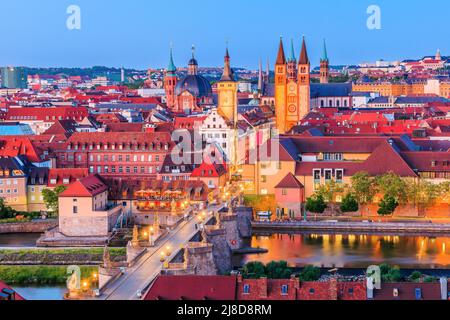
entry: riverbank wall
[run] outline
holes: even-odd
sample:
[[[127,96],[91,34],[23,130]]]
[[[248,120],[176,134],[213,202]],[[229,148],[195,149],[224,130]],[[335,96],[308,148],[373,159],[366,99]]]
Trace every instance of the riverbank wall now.
[[[424,234],[450,235],[450,224],[416,223],[392,223],[340,222],[309,222],[299,221],[297,222],[252,222],[252,228],[254,232],[263,231],[278,233],[276,232],[305,231],[330,232],[347,232],[370,233],[390,233],[415,234],[419,233]]]
[[[39,220],[27,222],[5,223],[0,224],[0,234],[17,233],[43,233],[48,230],[57,226],[59,221],[56,219],[48,219],[46,220]]]

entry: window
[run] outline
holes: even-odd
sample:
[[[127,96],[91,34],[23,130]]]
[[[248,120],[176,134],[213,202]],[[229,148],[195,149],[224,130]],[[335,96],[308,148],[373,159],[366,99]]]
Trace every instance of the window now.
[[[325,169],[324,174],[325,172],[325,182],[330,182],[332,179],[332,169]]]
[[[287,295],[288,293],[288,285],[282,285],[281,288],[281,294],[283,295]]]
[[[73,206],[73,214],[77,214],[78,212],[78,207],[77,206]]]
[[[336,169],[335,176],[337,184],[338,183],[342,183],[343,181],[343,169]]]
[[[321,170],[319,169],[314,169],[313,172],[313,178],[314,188],[316,191],[319,187],[321,182]]]
[[[90,165],[89,170],[90,173],[94,173],[94,168],[95,167],[91,166]]]
[[[261,175],[261,182],[266,183],[267,181],[267,176],[263,175]]]
[[[244,284],[243,291],[244,294],[249,294],[250,292],[250,285],[248,284]]]
[[[289,193],[288,192],[287,189],[282,189],[282,195],[285,196]]]

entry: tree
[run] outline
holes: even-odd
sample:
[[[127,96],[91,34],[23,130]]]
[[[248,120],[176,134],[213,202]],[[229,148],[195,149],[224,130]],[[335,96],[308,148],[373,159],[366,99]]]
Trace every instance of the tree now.
[[[286,261],[273,261],[269,263],[268,263],[265,268],[267,277],[271,279],[287,279],[291,277],[292,271],[288,266],[288,265]]]
[[[17,212],[13,209],[5,204],[4,198],[0,198],[0,219],[6,219],[13,218],[16,214]]]
[[[342,184],[337,183],[333,180],[331,180],[331,181],[324,184],[319,187],[316,193],[318,195],[322,196],[325,201],[329,202],[333,202],[337,194],[344,192],[344,188]]]
[[[347,193],[343,199],[341,204],[340,207],[341,211],[344,212],[354,212],[358,211],[359,207],[358,203],[355,197],[352,193]]]
[[[306,206],[306,210],[310,212],[322,214],[325,210],[327,208],[327,204],[326,204],[322,195],[313,195],[312,197],[308,198],[307,197]]]
[[[388,215],[393,214],[395,210],[399,205],[398,201],[393,197],[392,196],[387,194],[384,197],[379,204],[378,214],[381,215]]]
[[[374,178],[370,176],[367,172],[359,172],[352,176],[351,181],[352,186],[351,190],[356,199],[359,204],[366,204],[372,202],[373,198],[376,193],[376,186]]]
[[[315,281],[319,280],[320,276],[320,269],[316,267],[311,265],[306,265],[302,270],[299,275],[299,279],[304,282]]]
[[[243,275],[244,278],[249,279],[258,279],[264,276],[265,276],[265,265],[260,262],[250,262],[245,265],[244,266],[242,271]]]
[[[402,277],[401,272],[399,267],[397,266],[392,267],[387,264],[381,264],[380,267],[381,277],[384,282],[398,282],[402,280]]]
[[[385,195],[389,196],[402,203],[406,203],[408,199],[408,186],[406,182],[399,176],[394,173],[390,172],[377,177],[376,178],[376,182],[379,192]]]
[[[47,189],[42,190],[43,199],[46,206],[50,211],[56,214],[58,214],[58,199],[59,195],[67,189],[67,187],[62,185],[58,186],[53,189],[55,190]]]
[[[420,280],[422,277],[422,276],[421,272],[417,271],[413,271],[415,272],[412,272],[410,276],[410,280],[413,282],[420,282]]]

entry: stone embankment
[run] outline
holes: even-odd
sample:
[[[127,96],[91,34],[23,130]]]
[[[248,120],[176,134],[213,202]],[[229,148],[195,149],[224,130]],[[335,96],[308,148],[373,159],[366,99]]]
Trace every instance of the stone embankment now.
[[[5,223],[0,224],[0,234],[15,233],[43,233],[49,229],[56,227],[58,224],[58,219],[49,219],[47,220],[38,220],[27,222]]]

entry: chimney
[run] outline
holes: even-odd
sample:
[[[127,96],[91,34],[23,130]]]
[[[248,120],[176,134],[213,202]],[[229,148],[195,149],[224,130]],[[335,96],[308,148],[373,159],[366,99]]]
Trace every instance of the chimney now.
[[[267,277],[263,277],[258,280],[258,286],[260,297],[261,298],[267,298],[268,294],[268,281]]]
[[[441,299],[443,300],[447,300],[449,299],[448,294],[448,282],[446,277],[442,277],[441,276],[440,281]]]
[[[331,278],[329,284],[330,284],[329,289],[329,300],[338,300],[338,283],[336,278]]]

